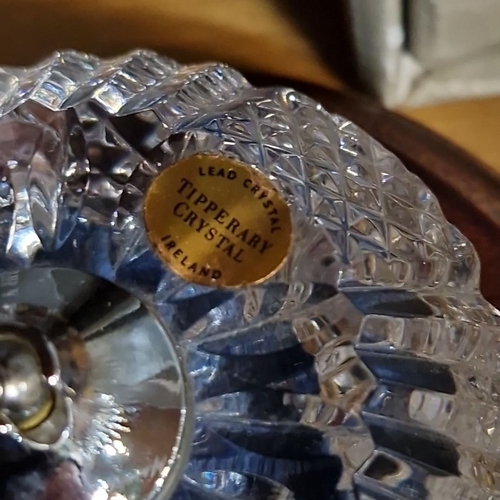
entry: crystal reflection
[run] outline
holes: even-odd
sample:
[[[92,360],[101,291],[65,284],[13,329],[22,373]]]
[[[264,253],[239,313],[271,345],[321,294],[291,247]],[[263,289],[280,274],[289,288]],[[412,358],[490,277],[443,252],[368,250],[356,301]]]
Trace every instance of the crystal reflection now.
[[[26,440],[21,441],[18,460],[3,467],[1,480],[6,486],[0,493],[1,500],[32,498],[44,500],[125,500],[142,499],[175,482],[180,467],[179,460],[184,444],[182,439],[186,419],[185,400],[185,386],[175,350],[158,319],[135,297],[107,282],[79,272],[67,270],[34,268],[5,278],[0,283],[8,284],[8,293],[4,293],[0,319],[3,325],[21,323],[52,345],[56,353],[63,384],[61,390],[71,401],[71,433],[59,448],[40,453],[24,446]],[[7,441],[0,443],[2,455],[7,456],[8,448],[16,445],[11,429],[7,429]],[[25,496],[9,496],[9,491],[22,492]],[[24,481],[20,490],[19,479]]]

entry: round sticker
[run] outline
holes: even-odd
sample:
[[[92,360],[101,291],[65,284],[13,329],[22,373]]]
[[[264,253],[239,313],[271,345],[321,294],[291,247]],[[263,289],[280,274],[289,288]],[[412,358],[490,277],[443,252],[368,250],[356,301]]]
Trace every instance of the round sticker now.
[[[199,154],[183,159],[164,170],[153,182],[146,195],[144,209],[145,223],[149,239],[156,252],[178,275],[194,283],[217,287],[235,287],[261,282],[274,274],[285,261],[291,244],[292,226],[289,210],[285,202],[269,180],[257,170],[233,159],[221,156]]]

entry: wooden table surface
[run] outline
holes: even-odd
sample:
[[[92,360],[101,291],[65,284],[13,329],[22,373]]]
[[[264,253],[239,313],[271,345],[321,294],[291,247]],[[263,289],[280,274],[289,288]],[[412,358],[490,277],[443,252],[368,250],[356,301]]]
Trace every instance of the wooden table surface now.
[[[331,89],[342,85],[334,72],[323,60],[314,43],[287,13],[288,6],[298,3],[293,0],[104,0],[24,0],[20,9],[18,0],[2,0],[2,15],[0,19],[0,64],[26,65],[34,63],[54,50],[71,48],[110,57],[139,48],[150,48],[182,61],[220,60],[248,71],[257,71],[315,83]]]
[[[399,112],[445,137],[473,155],[496,177],[500,180],[500,97],[479,99],[469,101],[453,102],[421,108],[399,110]]]

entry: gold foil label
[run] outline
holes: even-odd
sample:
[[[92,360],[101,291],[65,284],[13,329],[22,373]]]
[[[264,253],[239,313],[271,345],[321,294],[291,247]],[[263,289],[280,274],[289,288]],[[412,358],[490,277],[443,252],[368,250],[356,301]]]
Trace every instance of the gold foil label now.
[[[286,258],[291,243],[292,227],[289,209],[270,181],[256,170],[237,161],[223,156],[195,155],[184,159],[164,170],[153,182],[146,196],[144,210],[146,228],[150,242],[161,257],[177,274],[189,281],[204,285],[219,287],[235,287],[263,281],[273,275],[280,267]]]

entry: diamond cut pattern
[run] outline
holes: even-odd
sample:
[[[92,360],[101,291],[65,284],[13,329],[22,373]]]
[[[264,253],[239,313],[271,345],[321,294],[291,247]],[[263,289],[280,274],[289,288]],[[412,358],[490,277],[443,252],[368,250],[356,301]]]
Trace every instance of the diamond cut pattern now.
[[[438,206],[425,186],[390,157],[386,160],[384,156],[379,154],[373,140],[349,122],[337,118],[338,124],[318,106],[311,106],[309,99],[290,91],[271,91],[264,95],[255,90],[244,104],[233,109],[230,116],[223,114],[211,121],[207,131],[217,131],[219,150],[265,169],[279,181],[282,191],[314,220],[322,221],[322,226],[328,225],[327,220],[345,231],[346,245],[332,244],[337,248],[338,260],[349,266],[349,281],[353,281],[352,264],[372,255],[375,248],[383,251],[376,256],[385,260],[387,281],[381,282],[381,276],[376,277],[379,286],[410,286],[423,289],[441,287],[449,281],[450,266],[442,264],[450,260],[458,260],[444,237],[438,235],[440,225],[448,226],[438,208],[431,211],[434,219],[429,219],[429,208]],[[366,276],[366,268],[362,274],[353,278],[361,284],[374,284],[373,276]],[[313,193],[331,200],[331,209],[327,210],[325,204],[312,202]],[[413,272],[401,274],[399,260],[413,262]],[[385,163],[378,169],[379,155]],[[391,277],[387,272],[392,266],[394,270]],[[269,102],[280,103],[270,108]]]
[[[116,282],[151,303],[181,346],[193,384],[198,424],[189,465],[175,498],[234,497],[237,485],[246,498],[357,498],[498,499],[498,371],[500,314],[477,294],[479,267],[472,245],[444,219],[434,195],[389,152],[347,119],[331,115],[311,99],[289,89],[254,90],[237,71],[220,64],[185,66],[145,50],[107,61],[72,52],[61,53],[35,67],[0,75],[8,90],[0,102],[6,132],[0,140],[0,264],[4,269],[43,264],[77,267]],[[160,264],[149,248],[142,221],[142,199],[151,181],[164,166],[195,152],[208,152],[236,157],[266,173],[291,206],[296,240],[286,266],[269,282],[235,291],[209,290],[185,282]],[[314,484],[319,490],[305,491],[298,483]],[[269,442],[280,449],[274,456]],[[29,133],[43,139],[31,142]],[[303,439],[297,453],[295,439]]]

